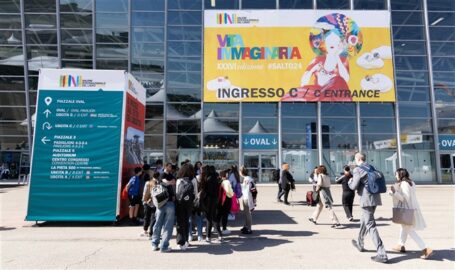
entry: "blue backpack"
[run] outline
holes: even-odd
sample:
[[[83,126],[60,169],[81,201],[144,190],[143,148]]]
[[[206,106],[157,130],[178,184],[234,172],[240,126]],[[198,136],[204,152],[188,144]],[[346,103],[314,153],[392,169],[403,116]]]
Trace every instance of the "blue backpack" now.
[[[382,172],[376,170],[373,166],[369,165],[369,167],[368,167],[364,165],[359,167],[366,172],[368,177],[365,186],[369,193],[372,194],[385,193],[387,190],[386,184],[384,176]]]

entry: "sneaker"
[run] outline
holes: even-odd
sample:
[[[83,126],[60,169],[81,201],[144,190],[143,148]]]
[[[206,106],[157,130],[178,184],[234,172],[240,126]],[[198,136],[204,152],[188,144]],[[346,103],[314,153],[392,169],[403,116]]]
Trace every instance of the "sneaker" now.
[[[253,233],[252,230],[248,230],[248,229],[244,231],[242,231],[242,234],[244,234],[248,235]]]
[[[227,229],[223,230],[222,233],[223,235],[227,235],[231,234],[231,231]]]
[[[249,230],[245,227],[244,227],[240,230],[243,234],[243,232]]]
[[[143,232],[139,235],[142,237],[149,237],[150,236],[148,232]]]
[[[228,220],[231,221],[235,221],[235,215],[231,214],[228,215]]]
[[[284,202],[284,204],[289,206],[291,204],[288,202]]]
[[[183,251],[187,249],[188,248],[184,245],[178,245],[179,250],[182,250]]]
[[[171,252],[173,250],[171,249],[173,248],[169,247],[165,249],[162,248],[161,251],[163,253]]]
[[[223,241],[223,238],[220,236],[219,235],[218,240],[220,243]]]
[[[185,248],[188,248],[190,246],[189,242],[187,242],[184,244]]]
[[[406,252],[405,246],[398,245],[394,247],[393,246],[392,250],[397,252],[404,253]]]
[[[206,243],[210,244],[211,243],[211,239],[210,238],[206,238],[205,241]]]
[[[203,237],[202,236],[198,236],[198,242],[203,242]]]
[[[423,252],[422,256],[419,257],[422,259],[427,259],[433,255],[434,253],[434,251],[430,248],[424,248],[426,249],[422,250],[422,254]]]
[[[381,263],[386,263],[388,262],[388,258],[386,257],[382,257],[377,255],[370,258],[372,259],[370,260]]]
[[[356,240],[351,240],[352,245],[357,248],[359,252],[363,252],[366,250],[361,246],[360,246]]]
[[[283,202],[283,200],[279,199],[277,199],[278,204],[279,203]]]
[[[152,245],[152,251],[158,251],[159,249],[159,247],[154,245]]]
[[[351,216],[348,220],[351,222],[355,221],[354,220],[353,216],[352,218]]]
[[[308,220],[316,225],[317,224],[316,220],[315,220],[312,218],[308,218]]]
[[[330,227],[333,228],[340,228],[341,226],[341,224],[339,223],[335,224],[334,224]]]

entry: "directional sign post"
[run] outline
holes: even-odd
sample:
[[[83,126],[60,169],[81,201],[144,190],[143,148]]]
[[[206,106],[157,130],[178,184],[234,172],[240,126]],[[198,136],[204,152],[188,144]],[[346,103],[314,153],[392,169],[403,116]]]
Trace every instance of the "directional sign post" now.
[[[440,150],[447,151],[455,151],[455,135],[439,135],[439,144]]]
[[[277,135],[273,134],[244,134],[242,143],[243,145],[243,149],[250,150],[260,150],[277,149],[279,141],[278,140]]]

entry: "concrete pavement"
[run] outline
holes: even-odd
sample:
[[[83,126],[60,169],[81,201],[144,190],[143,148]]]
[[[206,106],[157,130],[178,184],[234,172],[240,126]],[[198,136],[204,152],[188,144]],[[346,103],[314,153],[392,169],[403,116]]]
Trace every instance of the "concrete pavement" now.
[[[380,235],[389,253],[390,264],[381,264],[370,261],[370,257],[375,255],[369,235],[365,241],[367,252],[359,253],[351,244],[351,240],[357,236],[359,223],[351,223],[346,220],[341,204],[341,186],[332,186],[332,193],[336,204],[335,211],[344,226],[340,229],[330,229],[330,219],[326,210],[322,211],[318,226],[310,223],[307,219],[315,208],[304,205],[305,192],[311,188],[307,185],[297,185],[297,189],[291,196],[292,206],[285,206],[275,202],[276,187],[269,185],[259,185],[258,209],[253,214],[253,235],[245,236],[238,234],[242,224],[238,219],[230,229],[234,232],[223,244],[215,243],[210,245],[203,243],[192,242],[194,246],[184,252],[176,251],[166,254],[151,251],[150,241],[140,237],[141,227],[116,227],[109,224],[91,223],[45,223],[44,226],[36,227],[33,222],[24,222],[28,196],[28,186],[0,188],[1,212],[0,236],[1,240],[1,269],[246,269],[380,269],[455,269],[455,186],[418,186],[418,196],[428,228],[418,233],[436,252],[432,259],[426,261],[419,259],[420,253],[415,243],[409,238],[406,248],[410,251],[405,254],[390,252],[392,247],[396,245],[399,232],[399,226],[391,222],[392,202],[388,195],[383,194],[383,206],[378,208],[376,215]],[[354,210],[355,219],[359,217],[360,210],[355,205]],[[174,238],[171,242],[172,247],[176,246]]]

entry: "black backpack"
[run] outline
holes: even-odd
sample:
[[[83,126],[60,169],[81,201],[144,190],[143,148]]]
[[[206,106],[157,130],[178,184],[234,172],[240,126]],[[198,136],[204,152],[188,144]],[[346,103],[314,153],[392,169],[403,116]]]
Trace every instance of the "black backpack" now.
[[[280,169],[275,169],[273,172],[272,176],[274,181],[278,183],[280,179]]]
[[[182,178],[184,179],[180,179],[180,183],[176,192],[177,203],[180,205],[184,206],[186,208],[192,208],[195,198],[194,191],[194,187],[191,180],[188,178]]]

